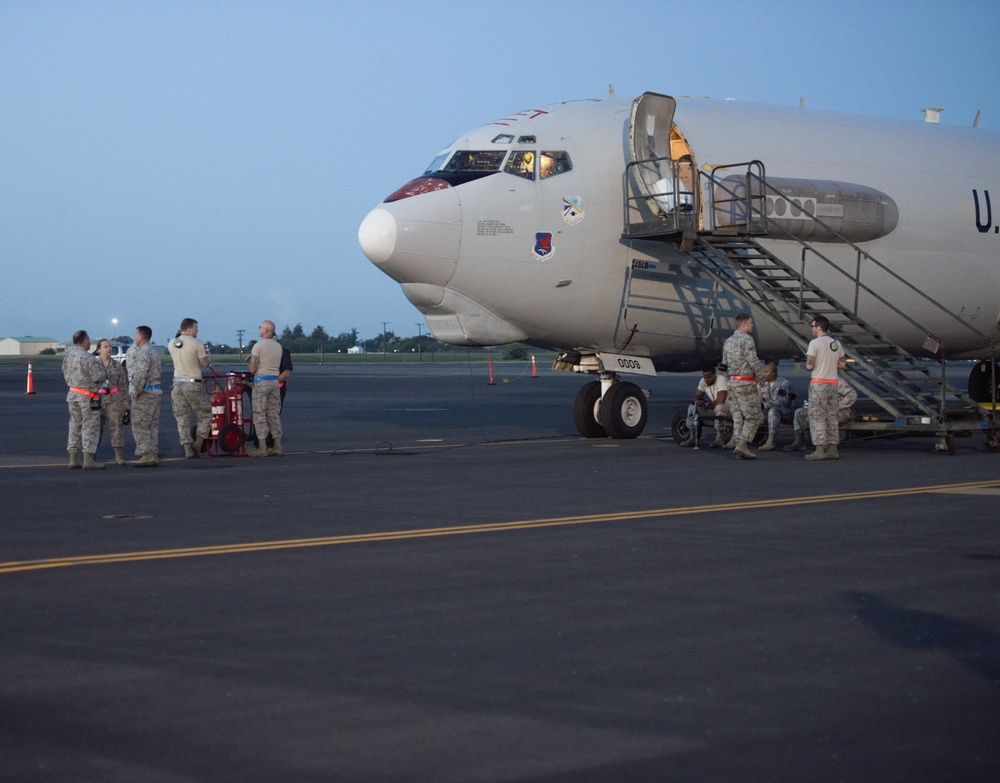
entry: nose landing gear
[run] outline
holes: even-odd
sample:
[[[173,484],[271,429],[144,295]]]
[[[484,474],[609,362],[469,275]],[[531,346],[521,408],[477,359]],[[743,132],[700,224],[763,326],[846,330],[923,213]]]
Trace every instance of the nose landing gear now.
[[[648,413],[646,394],[634,383],[620,381],[613,373],[601,373],[601,381],[591,381],[584,385],[577,394],[573,409],[574,424],[581,435],[588,438],[634,439],[642,433],[646,424]]]

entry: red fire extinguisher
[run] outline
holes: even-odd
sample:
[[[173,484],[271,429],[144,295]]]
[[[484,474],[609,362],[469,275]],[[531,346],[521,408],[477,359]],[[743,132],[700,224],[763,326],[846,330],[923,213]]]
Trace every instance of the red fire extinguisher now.
[[[211,433],[213,438],[217,438],[221,429],[226,423],[226,396],[222,388],[217,388],[215,392],[212,394],[211,401],[212,416],[211,421]]]
[[[244,389],[242,380],[237,374],[233,373],[228,375],[226,381],[227,397],[228,409],[227,407],[228,422],[235,424],[238,427],[242,427],[243,421],[243,393]]]

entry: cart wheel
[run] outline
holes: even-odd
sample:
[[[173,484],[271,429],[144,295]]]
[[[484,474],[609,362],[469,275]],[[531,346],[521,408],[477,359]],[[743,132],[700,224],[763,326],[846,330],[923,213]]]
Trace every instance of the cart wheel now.
[[[240,427],[232,423],[226,423],[220,430],[217,439],[220,450],[228,454],[238,451],[243,445],[246,439],[246,435]]]
[[[935,446],[935,453],[945,455],[953,455],[955,451],[954,439],[950,436],[942,436]]]
[[[687,421],[687,415],[686,411],[678,411],[673,418],[671,424],[671,433],[675,442],[680,443],[687,439],[691,434],[690,428]]]

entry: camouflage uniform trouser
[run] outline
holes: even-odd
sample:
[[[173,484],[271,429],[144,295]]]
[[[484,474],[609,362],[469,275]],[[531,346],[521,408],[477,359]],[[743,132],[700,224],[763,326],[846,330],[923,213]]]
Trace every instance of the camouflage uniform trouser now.
[[[208,396],[201,382],[175,381],[172,388],[171,396],[173,411],[177,424],[179,438],[181,445],[191,444],[193,440],[190,429],[191,428],[190,417],[193,412],[197,415],[196,436],[207,440],[211,432],[211,404]]]
[[[748,444],[754,440],[758,429],[763,420],[763,414],[759,389],[755,382],[731,382],[729,388],[729,396],[727,401],[731,410],[734,426],[734,438],[741,440]]]
[[[91,399],[83,395],[74,395],[75,399],[67,402],[69,414],[69,428],[67,446],[67,451],[74,451],[92,454],[96,453],[100,438],[101,424],[101,410],[91,410]]]
[[[766,415],[768,430],[768,436],[772,437],[776,435],[783,421],[787,422],[792,419],[793,412],[791,407],[782,407],[771,407],[767,409]]]
[[[839,441],[838,416],[838,401],[837,384],[819,382],[810,384],[808,416],[812,441],[815,446],[837,445]]]
[[[717,437],[721,437],[724,430],[727,430],[727,422],[720,421],[720,418],[726,418],[731,417],[731,412],[728,404],[724,403],[711,410],[699,409],[696,404],[689,405],[687,416],[687,426],[692,436],[696,435],[696,427],[700,427],[702,415],[706,417],[716,417],[711,419],[712,425]]]
[[[282,431],[279,413],[280,413],[281,404],[279,384],[277,380],[271,381],[254,381],[252,388],[252,417],[257,439],[264,439],[269,433],[272,438],[281,438]]]
[[[152,391],[144,391],[141,395],[132,397],[131,408],[131,428],[136,447],[136,454],[140,457],[144,454],[158,455],[158,436],[161,401],[162,394]]]
[[[107,423],[112,447],[116,449],[124,448],[124,434],[122,420],[125,410],[124,393],[120,391],[113,394],[101,395],[102,405],[101,413],[103,421]]]

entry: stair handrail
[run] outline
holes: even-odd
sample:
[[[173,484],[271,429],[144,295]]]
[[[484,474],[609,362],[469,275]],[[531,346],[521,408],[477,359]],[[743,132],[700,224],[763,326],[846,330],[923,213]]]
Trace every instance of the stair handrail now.
[[[991,355],[995,355],[995,344],[991,338],[921,290],[853,242],[845,237],[804,207],[800,207],[802,213],[835,236],[838,240],[854,249],[859,255],[857,276],[853,276],[817,249],[766,216],[766,212],[753,204],[754,198],[748,185],[745,201],[747,209],[761,216],[768,226],[775,228],[807,250],[813,253],[860,288],[888,307],[894,312],[920,331],[925,333],[943,348],[943,343],[937,336],[913,319],[860,280],[860,258],[864,257],[872,263],[980,338],[991,347]],[[758,179],[764,190],[791,201],[792,197],[767,183],[766,178],[759,177],[750,170],[750,166],[758,166],[763,172],[763,165],[759,160],[713,167],[709,172],[711,184],[708,208],[714,213],[716,187],[737,198],[742,198],[737,192],[716,179],[716,171],[747,166],[746,180]],[[711,226],[715,229],[714,219]]]
[[[653,202],[656,207],[651,207],[651,211],[661,213],[661,220],[667,222],[673,231],[679,232],[689,224],[696,224],[697,206],[690,214],[681,208],[685,197],[689,197],[692,205],[697,205],[698,193],[681,188],[681,179],[677,170],[677,162],[668,155],[629,161],[626,166],[623,176],[623,235],[628,236],[632,235],[632,224],[629,218],[630,210],[635,209],[632,203]],[[650,189],[647,183],[643,182],[640,175],[635,175],[630,179],[630,169],[643,165],[668,163],[672,188],[672,192],[660,192]],[[672,199],[673,208],[668,209],[667,204],[658,202],[661,198],[668,202]],[[632,194],[636,190],[647,189],[647,193]],[[692,167],[692,175],[697,176],[698,172]],[[633,188],[629,183],[634,183],[639,188]]]

